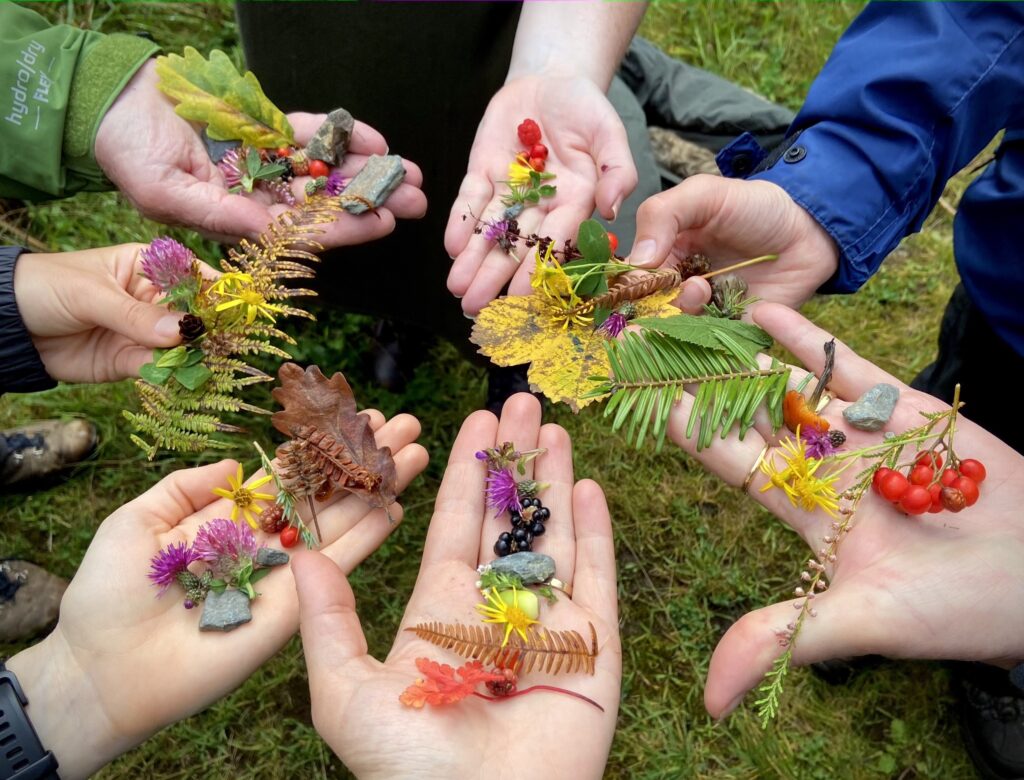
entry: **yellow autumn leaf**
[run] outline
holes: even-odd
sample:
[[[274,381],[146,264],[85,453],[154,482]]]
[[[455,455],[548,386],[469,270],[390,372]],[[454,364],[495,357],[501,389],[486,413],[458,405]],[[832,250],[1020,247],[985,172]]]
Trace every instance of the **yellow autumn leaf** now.
[[[480,347],[479,352],[501,367],[531,363],[527,375],[533,389],[544,394],[550,401],[567,403],[575,412],[599,398],[583,398],[595,386],[589,377],[609,375],[611,371],[605,347],[608,338],[590,323],[568,323],[550,299],[539,291],[527,296],[506,296],[493,301],[481,310],[472,329],[471,340]],[[678,314],[679,310],[670,303],[678,294],[676,287],[655,293],[635,302],[638,317],[664,317]]]
[[[268,148],[295,144],[294,132],[286,116],[267,98],[254,74],[248,71],[242,76],[224,52],[212,50],[208,61],[194,48],[186,46],[183,57],[173,54],[157,57],[156,71],[160,79],[159,88],[177,102],[176,113],[186,119],[207,124],[207,135],[216,140],[238,140],[245,144],[260,148]]]

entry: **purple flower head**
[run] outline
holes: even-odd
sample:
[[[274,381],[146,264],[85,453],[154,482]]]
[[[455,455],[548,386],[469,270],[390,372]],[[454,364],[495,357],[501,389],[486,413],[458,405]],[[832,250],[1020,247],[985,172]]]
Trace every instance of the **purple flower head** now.
[[[158,552],[151,561],[151,569],[148,577],[160,590],[157,596],[162,596],[171,585],[177,581],[179,575],[186,571],[188,566],[200,558],[195,550],[184,543],[172,544]]]
[[[802,427],[800,435],[805,444],[807,457],[821,460],[826,457],[833,455],[837,450],[828,431],[821,431],[814,427],[810,426],[806,427]]]
[[[476,451],[475,455],[476,459],[481,460],[488,460],[490,456],[486,450]]]
[[[247,524],[240,524],[227,519],[214,519],[205,524],[199,529],[193,547],[198,559],[209,562],[216,575],[222,577],[227,576],[236,571],[239,565],[255,558],[258,548],[255,537]]]
[[[617,311],[611,313],[599,327],[598,330],[610,339],[615,339],[622,333],[626,326],[628,321],[625,315]]]
[[[170,238],[157,238],[152,241],[149,246],[141,251],[141,265],[142,273],[157,287],[164,293],[190,278],[195,257],[187,247]]]
[[[496,509],[496,517],[507,511],[522,512],[522,507],[519,495],[518,487],[511,468],[493,469],[488,469],[488,474],[486,482],[486,496],[488,506]]]
[[[325,194],[329,196],[335,196],[340,195],[349,182],[343,177],[340,171],[334,170],[328,175],[325,187]]]
[[[217,164],[217,166],[225,178],[226,187],[230,190],[241,185],[242,171],[245,165],[244,159],[241,152],[241,147],[236,147],[228,150]]]
[[[508,230],[509,224],[507,220],[485,220],[486,228],[484,232],[485,238],[490,241],[495,241],[504,236]]]

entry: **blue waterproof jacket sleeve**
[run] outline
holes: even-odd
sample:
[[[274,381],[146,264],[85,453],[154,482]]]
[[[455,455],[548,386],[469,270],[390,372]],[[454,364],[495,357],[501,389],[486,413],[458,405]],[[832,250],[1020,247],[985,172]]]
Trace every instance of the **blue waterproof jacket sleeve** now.
[[[1020,118],[1024,85],[1024,3],[962,3],[899,2],[869,4],[842,37],[813,86],[789,133],[799,134],[789,152],[767,170],[749,177],[778,183],[830,233],[842,251],[839,272],[822,291],[853,292],[865,282],[903,237],[918,230],[941,194],[948,179],[968,163],[1002,129]]]

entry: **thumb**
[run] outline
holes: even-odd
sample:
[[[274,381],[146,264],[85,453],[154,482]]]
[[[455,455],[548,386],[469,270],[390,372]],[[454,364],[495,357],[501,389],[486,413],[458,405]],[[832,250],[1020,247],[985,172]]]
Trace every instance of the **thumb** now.
[[[332,561],[322,554],[314,551],[300,551],[293,556],[291,567],[296,586],[300,610],[300,626],[311,691],[314,697],[321,691],[337,690],[335,686],[357,683],[352,671],[369,671],[374,663],[368,654],[367,643],[356,611],[354,594],[344,574]]]
[[[179,323],[184,314],[170,312],[165,306],[139,301],[120,287],[107,287],[90,293],[92,299],[89,308],[94,324],[124,336],[136,344],[146,347],[170,347],[180,343]]]
[[[595,205],[603,217],[610,221],[614,221],[624,200],[633,192],[638,182],[638,174],[629,147],[628,138],[624,127],[618,117],[614,117],[615,121],[602,122],[594,143],[593,155],[598,172],[598,179],[595,191]]]
[[[705,279],[699,276],[695,276],[683,281],[679,294],[673,303],[684,312],[690,314],[700,314],[703,310],[703,306],[711,301],[712,291],[710,283]]]
[[[631,264],[641,267],[652,268],[660,266],[669,254],[681,233],[704,226],[719,212],[725,197],[726,181],[722,177],[700,174],[688,178],[675,187],[652,197],[643,202],[637,211],[636,238],[628,259]]]

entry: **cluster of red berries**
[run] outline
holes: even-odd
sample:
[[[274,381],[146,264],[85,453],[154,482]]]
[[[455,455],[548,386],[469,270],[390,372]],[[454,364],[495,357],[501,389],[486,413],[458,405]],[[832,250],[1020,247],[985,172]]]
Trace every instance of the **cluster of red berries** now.
[[[908,515],[919,515],[925,513],[937,513],[946,510],[956,513],[975,503],[980,497],[979,484],[986,478],[986,469],[980,461],[974,459],[954,460],[943,470],[943,456],[931,450],[919,454],[913,463],[903,467],[908,470],[907,474],[888,468],[878,468],[873,477],[873,490],[882,497],[891,502]]]
[[[279,533],[282,547],[287,548],[293,547],[299,541],[299,529],[291,525],[284,516],[283,508],[280,504],[274,503],[264,509],[259,516],[259,523],[262,530],[269,534]]]
[[[268,154],[264,161],[272,160],[285,165],[290,175],[286,178],[308,175],[314,179],[327,176],[330,171],[329,166],[323,160],[307,159],[304,153],[290,146],[282,146]],[[266,150],[261,150],[261,157],[265,154]]]
[[[532,119],[526,118],[517,127],[518,138],[525,148],[523,154],[531,168],[539,172],[544,172],[548,151],[547,147],[541,143],[541,131],[539,125]]]

